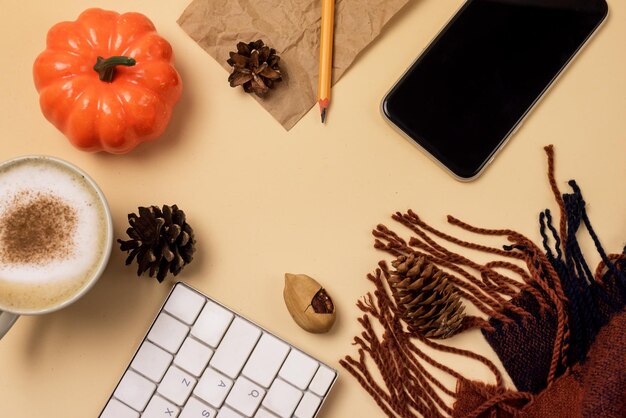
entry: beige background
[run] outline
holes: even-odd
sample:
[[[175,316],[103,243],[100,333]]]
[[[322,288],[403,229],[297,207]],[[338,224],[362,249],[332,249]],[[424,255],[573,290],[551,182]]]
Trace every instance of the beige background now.
[[[55,155],[78,165],[91,174],[109,197],[117,238],[125,234],[126,214],[140,205],[175,203],[186,211],[199,239],[197,259],[178,277],[338,368],[337,359],[354,351],[350,341],[357,332],[355,301],[371,288],[365,278],[383,256],[372,248],[371,228],[397,210],[412,208],[433,225],[455,233],[445,222],[447,212],[485,227],[512,227],[538,241],[537,215],[545,206],[555,208],[545,178],[544,144],[556,144],[559,186],[576,177],[589,203],[590,216],[607,250],[620,251],[626,235],[625,153],[626,111],[626,3],[612,0],[609,20],[479,180],[465,185],[452,179],[387,125],[378,112],[381,97],[460,5],[461,0],[424,0],[412,2],[359,58],[335,88],[327,126],[321,126],[317,109],[312,110],[288,134],[251,98],[228,86],[226,71],[185,35],[175,22],[188,0],[95,1],[91,2],[2,0],[0,34],[0,128],[2,132],[0,160],[31,153]],[[175,49],[178,69],[184,81],[184,93],[165,136],[154,143],[146,144],[126,156],[94,155],[76,151],[41,115],[31,73],[32,62],[44,46],[46,30],[58,21],[73,19],[85,8],[97,5],[121,11],[139,11],[149,16]],[[109,267],[98,283],[85,297],[67,309],[41,317],[23,317],[0,343],[0,403],[3,417],[96,417],[116,384],[172,284],[134,276],[134,270],[123,266],[124,256],[115,248]],[[323,336],[306,334],[293,323],[282,303],[283,273],[307,273],[323,283],[334,298],[340,314],[334,330]],[[382,416],[372,400],[346,372],[342,374],[321,415],[336,418]],[[477,332],[454,338],[451,343],[489,354],[489,348]],[[459,361],[454,366],[467,371],[474,366]],[[469,370],[470,374],[480,378],[485,371]]]

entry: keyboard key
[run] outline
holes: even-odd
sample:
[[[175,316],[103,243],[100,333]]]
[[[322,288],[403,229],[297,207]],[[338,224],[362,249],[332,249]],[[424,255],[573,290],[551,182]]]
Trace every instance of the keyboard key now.
[[[310,392],[306,392],[303,397],[298,406],[294,414],[295,418],[313,418],[318,409],[321,402],[320,398]]]
[[[323,365],[321,365],[315,375],[315,376],[309,386],[309,390],[321,397],[325,396],[327,392],[335,378],[336,373],[327,367]]]
[[[225,402],[234,409],[248,417],[252,417],[259,405],[265,394],[265,390],[259,386],[242,376],[241,375],[236,381]]]
[[[205,345],[192,338],[188,337],[183,344],[175,358],[174,363],[182,369],[197,377],[201,375],[213,353],[213,351]]]
[[[194,391],[194,394],[214,407],[217,408],[221,407],[232,386],[233,382],[231,380],[210,368],[207,368],[203,374]]]
[[[254,418],[275,418],[277,417],[266,410],[262,408],[260,408],[255,415]]]
[[[230,312],[219,305],[209,300],[208,300],[196,322],[192,328],[191,334],[200,340],[212,347],[217,347],[227,329],[234,317],[233,313]]]
[[[178,351],[188,333],[188,327],[180,321],[165,313],[161,313],[156,320],[147,336],[148,339],[157,345],[171,353],[174,354]]]
[[[177,405],[182,406],[189,396],[194,388],[196,381],[193,377],[174,366],[171,366],[157,390],[157,392]]]
[[[178,284],[174,289],[167,301],[163,309],[188,325],[192,325],[198,316],[204,304],[206,299],[202,296],[189,288]]]
[[[211,360],[210,365],[232,379],[236,378],[247,360],[261,334],[261,330],[247,321],[237,317],[232,322],[222,341],[216,351]]]
[[[270,334],[264,333],[255,348],[244,368],[242,374],[264,387],[268,388],[271,384],[277,373],[284,361],[290,349],[288,345]]]
[[[217,418],[244,418],[243,416],[229,408],[225,406],[219,411]]]
[[[267,393],[262,405],[269,410],[283,418],[290,418],[298,404],[302,396],[302,392],[289,384],[277,378],[272,384]]]
[[[138,418],[140,417],[139,413],[135,411],[123,403],[116,399],[111,399],[105,408],[99,418]]]
[[[131,364],[132,368],[154,382],[159,382],[163,377],[172,362],[173,356],[162,349],[146,340],[141,346]]]
[[[142,418],[173,418],[178,417],[179,412],[180,412],[179,408],[175,406],[163,398],[157,395],[155,395],[151,400],[142,415]]]
[[[236,313],[179,282],[173,289],[102,412],[99,418],[312,418],[317,414],[337,376],[337,372],[302,352]]]
[[[319,363],[301,352],[297,350],[293,349],[289,354],[279,373],[279,376],[300,389],[305,390],[308,386],[316,371],[319,365]]]
[[[215,410],[203,403],[197,399],[192,397],[189,400],[185,406],[179,418],[215,418],[217,414]]]
[[[114,393],[115,397],[137,411],[142,412],[155,391],[156,385],[144,377],[131,370],[127,370],[117,387]]]

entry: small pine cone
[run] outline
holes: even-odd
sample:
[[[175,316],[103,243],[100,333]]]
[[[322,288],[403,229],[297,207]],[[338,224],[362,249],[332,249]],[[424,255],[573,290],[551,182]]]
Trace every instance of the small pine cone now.
[[[400,256],[391,263],[396,270],[391,272],[389,282],[393,295],[402,317],[411,331],[418,332],[425,337],[443,339],[454,335],[461,325],[465,316],[464,309],[460,297],[453,284],[447,281],[447,274],[421,256],[417,258],[413,255]]]
[[[237,45],[237,52],[229,52],[230,58],[226,61],[233,69],[228,79],[231,87],[242,86],[245,92],[250,93],[254,93],[260,97],[265,96],[274,85],[274,83],[282,80],[282,75],[279,66],[280,57],[276,54],[276,50],[265,45],[261,39],[256,41],[248,43],[240,42]]]
[[[134,213],[127,215],[130,226],[126,231],[130,239],[126,241],[118,239],[121,251],[131,251],[126,260],[125,264],[129,266],[136,257],[138,265],[137,276],[142,275],[146,270],[151,278],[156,274],[157,281],[162,282],[169,272],[175,276],[188,264],[192,261],[195,248],[195,241],[193,231],[187,222],[184,212],[175,205],[171,206],[164,205],[161,210],[156,206],[138,208],[139,216]]]

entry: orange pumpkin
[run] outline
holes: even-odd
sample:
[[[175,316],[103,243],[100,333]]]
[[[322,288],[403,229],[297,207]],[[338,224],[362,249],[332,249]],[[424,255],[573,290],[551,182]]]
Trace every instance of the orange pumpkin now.
[[[35,86],[40,95],[40,106],[45,117],[69,138],[72,144],[81,150],[126,153],[142,142],[156,138],[162,134],[171,118],[173,108],[182,93],[182,83],[179,75],[173,65],[174,60],[172,48],[166,40],[158,35],[152,22],[142,14],[136,13],[121,14],[100,9],[88,9],[80,15],[76,21],[58,23],[48,31],[46,49],[36,58],[33,70]]]

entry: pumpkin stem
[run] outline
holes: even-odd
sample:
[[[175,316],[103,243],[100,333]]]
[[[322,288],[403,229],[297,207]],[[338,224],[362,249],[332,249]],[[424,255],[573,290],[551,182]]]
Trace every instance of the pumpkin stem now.
[[[97,61],[93,68],[99,75],[99,80],[111,83],[112,82],[116,72],[116,66],[120,65],[127,66],[133,66],[136,64],[136,60],[132,58],[123,56],[113,56],[106,59],[98,55]]]

